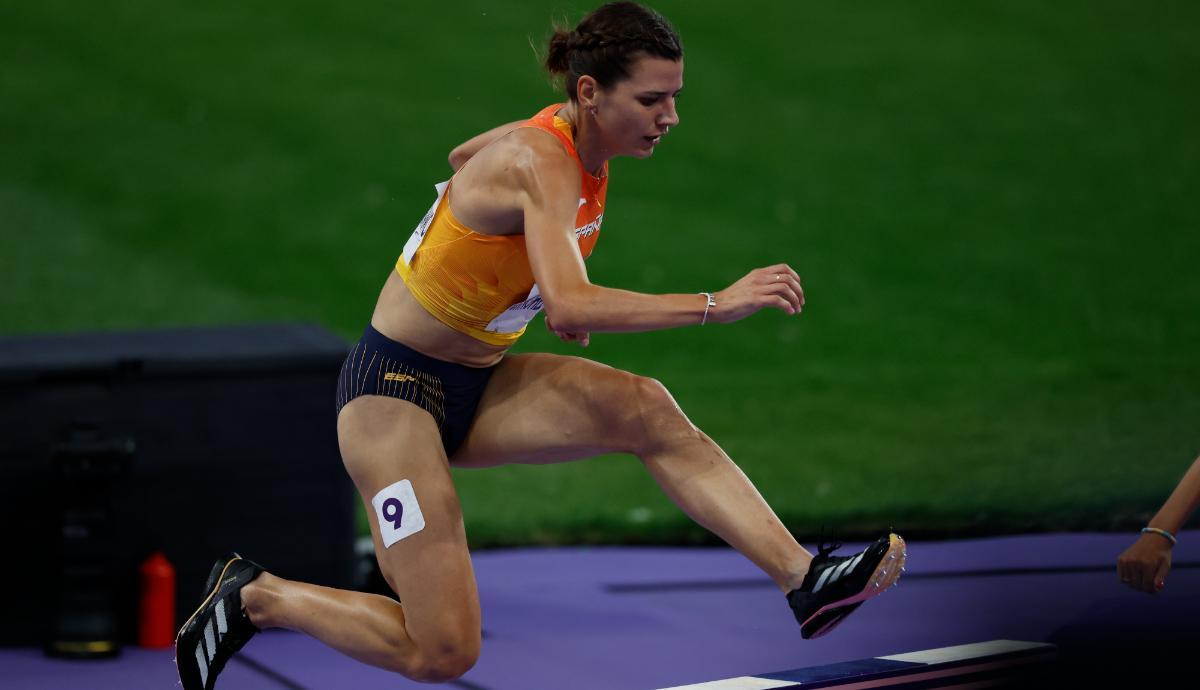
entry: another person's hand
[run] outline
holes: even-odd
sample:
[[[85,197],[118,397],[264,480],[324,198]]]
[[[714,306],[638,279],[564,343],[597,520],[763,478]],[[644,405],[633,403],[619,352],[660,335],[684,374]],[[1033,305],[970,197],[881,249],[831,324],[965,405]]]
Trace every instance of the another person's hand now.
[[[1118,572],[1121,582],[1137,590],[1153,594],[1160,592],[1165,586],[1165,578],[1171,566],[1171,543],[1160,535],[1152,533],[1145,533],[1118,558]]]

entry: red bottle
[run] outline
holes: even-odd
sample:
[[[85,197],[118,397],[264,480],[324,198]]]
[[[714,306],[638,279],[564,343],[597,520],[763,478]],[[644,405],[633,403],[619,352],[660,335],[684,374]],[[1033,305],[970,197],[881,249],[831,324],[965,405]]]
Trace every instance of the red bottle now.
[[[174,644],[175,630],[175,569],[162,552],[155,552],[140,565],[139,636],[139,646],[147,648],[168,648]]]

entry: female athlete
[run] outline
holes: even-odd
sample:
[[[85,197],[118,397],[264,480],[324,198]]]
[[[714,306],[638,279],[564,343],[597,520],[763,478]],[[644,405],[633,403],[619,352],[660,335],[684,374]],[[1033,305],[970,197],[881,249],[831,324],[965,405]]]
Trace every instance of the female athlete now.
[[[736,464],[685,416],[666,389],[656,381],[580,358],[547,354],[505,354],[535,315],[544,309],[546,326],[564,340],[586,345],[592,332],[629,332],[734,322],[767,307],[796,316],[805,304],[799,275],[785,263],[754,270],[716,293],[649,295],[590,283],[584,261],[596,244],[607,201],[608,161],[620,155],[647,159],[679,120],[675,104],[683,85],[683,49],[675,31],[658,13],[631,2],[616,2],[592,11],[573,31],[558,30],[551,39],[545,66],[564,78],[567,102],[548,106],[531,118],[494,128],[456,147],[448,157],[454,173],[407,243],[384,285],[367,330],[346,361],[339,381],[337,430],[343,461],[366,506],[379,567],[400,600],[281,579],[233,553],[215,564],[206,597],[177,638],[177,662],[185,689],[211,688],[228,658],[259,629],[280,627],[303,632],[356,659],[425,682],[458,678],[475,664],[481,647],[480,607],[462,517],[449,467],[478,468],[512,463],[551,464],[616,452],[633,453],[678,507],[761,567],[785,593],[806,639],[827,633],[862,602],[895,582],[904,559],[904,541],[890,533],[861,553],[841,558],[823,546],[815,558],[798,544]]]

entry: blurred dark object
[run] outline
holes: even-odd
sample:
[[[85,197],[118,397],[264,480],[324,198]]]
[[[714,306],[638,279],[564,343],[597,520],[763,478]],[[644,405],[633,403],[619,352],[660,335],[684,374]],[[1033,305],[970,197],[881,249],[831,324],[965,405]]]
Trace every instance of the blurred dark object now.
[[[317,325],[275,324],[231,327],[9,337],[0,338],[0,532],[9,554],[0,582],[10,599],[0,623],[0,645],[26,645],[46,642],[57,625],[60,541],[79,562],[96,569],[107,559],[115,580],[107,592],[116,613],[117,639],[135,642],[140,562],[161,550],[177,569],[176,610],[185,618],[199,601],[203,581],[214,559],[235,548],[284,577],[344,588],[354,585],[354,493],[338,456],[333,390],[348,347],[342,339]],[[81,538],[65,542],[62,509],[81,481],[93,482],[94,508],[73,513],[69,524]],[[107,606],[97,590],[84,596],[95,609]],[[119,450],[136,442],[136,463]],[[100,478],[124,463],[126,474]]]
[[[1096,687],[1161,688],[1186,687],[1198,636],[1195,612],[1200,610],[1200,594],[1176,589],[1160,596],[1118,591],[1110,598],[1097,601],[1068,620],[1046,639],[1060,648],[1058,675],[1051,677],[1044,687]],[[1115,564],[1112,576],[1114,589],[1124,586],[1116,584]],[[1165,604],[1167,599],[1171,605],[1151,606],[1152,602]]]
[[[122,529],[115,519],[112,501],[119,483],[128,479],[135,448],[132,438],[122,436],[101,437],[94,428],[81,426],[70,429],[66,439],[51,450],[51,460],[56,483],[61,528],[57,554],[56,583],[57,601],[53,609],[53,629],[45,648],[49,655],[76,658],[100,658],[114,656],[120,651],[116,594],[119,584],[119,567],[114,558]]]

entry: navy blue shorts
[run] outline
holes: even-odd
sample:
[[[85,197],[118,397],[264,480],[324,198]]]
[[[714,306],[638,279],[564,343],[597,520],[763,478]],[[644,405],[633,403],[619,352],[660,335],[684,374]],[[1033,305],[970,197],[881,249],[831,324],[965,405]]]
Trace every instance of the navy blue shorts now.
[[[469,367],[432,358],[386,337],[368,325],[362,337],[347,357],[338,380],[336,407],[338,412],[353,399],[363,395],[378,395],[392,397],[414,403],[428,412],[438,425],[447,457],[451,456],[465,439],[494,367],[479,368]]]

